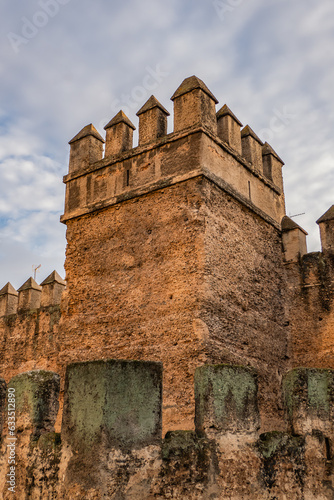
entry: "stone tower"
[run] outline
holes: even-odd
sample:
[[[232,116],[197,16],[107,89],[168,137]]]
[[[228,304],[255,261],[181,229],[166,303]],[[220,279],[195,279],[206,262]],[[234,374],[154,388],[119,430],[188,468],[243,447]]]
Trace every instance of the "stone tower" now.
[[[172,96],[174,107],[174,131],[167,135],[167,111],[153,95],[139,111],[139,146],[133,147],[133,125],[121,110],[106,126],[106,143],[92,124],[88,125],[71,140],[69,172],[65,177],[66,189],[65,212],[61,219],[67,226],[66,269],[68,308],[62,327],[65,333],[62,348],[68,360],[74,345],[78,347],[81,359],[111,358],[162,361],[164,366],[164,400],[163,421],[165,430],[193,428],[193,378],[196,367],[205,363],[229,363],[255,366],[259,374],[260,402],[264,429],[268,418],[279,422],[281,402],[277,396],[288,359],[283,284],[284,275],[281,239],[281,221],[285,213],[282,173],[283,162],[268,143],[264,144],[248,125],[241,130],[242,124],[226,105],[216,112],[217,99],[199,78],[193,76],[185,80]]]
[[[334,205],[318,221],[323,251],[307,253],[306,232],[285,214],[281,158],[248,127],[244,127],[226,104],[216,112],[217,99],[198,77],[190,77],[174,92],[174,132],[167,134],[168,112],[153,95],[139,111],[139,145],[133,148],[134,126],[121,110],[106,126],[106,140],[89,124],[70,141],[70,160],[63,220],[67,227],[66,282],[54,271],[40,285],[30,278],[16,291],[9,282],[0,291],[0,498],[52,499],[87,499],[161,500],[168,498],[191,500],[218,499],[278,500],[334,499]]]

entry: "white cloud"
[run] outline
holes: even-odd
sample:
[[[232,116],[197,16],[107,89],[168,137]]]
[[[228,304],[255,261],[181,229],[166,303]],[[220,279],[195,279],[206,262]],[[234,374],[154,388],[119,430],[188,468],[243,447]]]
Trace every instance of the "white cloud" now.
[[[292,214],[307,212],[297,220],[310,234],[310,250],[319,248],[318,229],[314,221],[333,203],[332,183],[334,168],[334,147],[332,136],[334,125],[334,110],[332,92],[334,81],[333,47],[334,39],[334,5],[332,1],[312,2],[280,0],[241,2],[221,20],[215,10],[213,3],[201,0],[171,1],[154,0],[121,2],[100,0],[71,0],[15,55],[7,38],[8,31],[20,33],[23,15],[30,19],[39,8],[39,2],[18,1],[1,3],[0,77],[2,88],[2,101],[0,111],[0,268],[2,279],[12,265],[25,278],[31,259],[38,260],[38,256],[60,262],[64,259],[64,227],[57,222],[63,206],[64,189],[60,181],[67,169],[68,151],[67,141],[90,121],[100,127],[116,113],[111,104],[117,99],[124,108],[123,94],[130,94],[136,86],[141,85],[148,66],[154,69],[158,63],[169,67],[168,74],[154,90],[156,97],[171,111],[172,107],[169,99],[184,77],[196,74],[205,81],[222,105],[226,102],[244,124],[249,123],[256,132],[268,129],[275,112],[287,109],[297,117],[272,135],[272,145],[286,162],[284,169],[288,211]],[[138,107],[130,108],[130,118],[137,125],[136,112],[143,103],[138,101]]]

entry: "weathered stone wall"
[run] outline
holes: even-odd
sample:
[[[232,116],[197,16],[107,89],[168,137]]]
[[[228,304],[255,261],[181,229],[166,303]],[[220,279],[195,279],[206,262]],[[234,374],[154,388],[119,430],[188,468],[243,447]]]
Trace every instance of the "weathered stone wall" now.
[[[206,352],[211,363],[222,363],[245,364],[256,367],[259,374],[260,396],[263,431],[274,427],[278,429],[282,423],[282,403],[280,397],[280,388],[282,377],[288,368],[287,361],[287,333],[285,311],[285,287],[286,279],[282,256],[280,231],[270,224],[266,223],[233,198],[222,193],[220,189],[208,181],[203,182],[203,195],[205,215],[205,290],[201,312],[202,329],[206,332]]]
[[[170,431],[163,440],[161,435],[162,383],[162,365],[158,363],[110,360],[71,364],[66,371],[64,410],[62,417],[61,433],[53,432],[58,408],[59,376],[54,372],[34,371],[16,376],[7,384],[8,402],[15,407],[15,423],[11,422],[1,435],[0,464],[0,498],[13,498],[13,487],[16,498],[50,500],[121,498],[125,500],[170,499],[201,500],[212,499],[284,500],[333,499],[333,447],[334,371],[301,369],[289,372],[283,381],[283,390],[287,428],[286,432],[275,431],[259,435],[260,419],[258,408],[256,372],[248,367],[223,365],[206,365],[197,369],[195,376],[195,431]],[[10,469],[13,455],[16,465]]]
[[[192,428],[193,398],[193,377],[195,368],[206,360],[211,362],[248,363],[257,367],[261,375],[262,412],[270,420],[279,418],[281,403],[277,397],[282,375],[286,369],[287,343],[284,312],[284,274],[279,232],[276,228],[262,221],[210,181],[200,177],[107,209],[97,215],[91,215],[69,221],[67,232],[68,243],[66,263],[69,301],[68,312],[62,323],[64,338],[61,343],[61,358],[66,358],[66,362],[107,356],[123,359],[149,359],[163,361],[165,368],[164,390],[165,394],[164,429]]]
[[[284,326],[284,272],[279,223],[285,212],[282,185],[282,162],[269,145],[264,145],[249,127],[240,130],[241,123],[226,106],[215,113],[216,98],[196,76],[185,80],[174,94],[174,133],[166,135],[166,111],[153,96],[139,112],[139,147],[132,148],[133,125],[121,111],[106,126],[106,155],[102,159],[102,150],[92,163],[87,152],[94,143],[98,151],[103,140],[92,125],[86,127],[70,142],[72,150],[75,144],[75,163],[71,155],[69,174],[64,178],[67,188],[63,220],[67,225],[66,277],[67,281],[68,309],[62,320],[62,336],[59,359],[62,365],[75,360],[114,357],[122,359],[145,359],[162,361],[165,367],[163,427],[165,431],[177,429],[193,429],[192,417],[194,408],[193,379],[195,368],[204,361],[254,364],[259,369],[262,402],[261,413],[274,423],[283,425],[279,387],[286,365],[287,336]],[[82,142],[84,146],[81,153],[78,144]],[[82,152],[82,163],[77,161]]]
[[[110,357],[122,359],[144,359],[162,361],[166,367],[164,384],[165,398],[164,427],[168,430],[175,428],[192,428],[193,399],[192,378],[197,364],[205,361],[203,340],[194,327],[203,296],[204,272],[204,218],[200,210],[203,204],[200,180],[190,180],[165,190],[157,191],[105,210],[97,215],[86,216],[68,222],[66,266],[68,289],[68,311],[62,322],[61,362],[65,364],[80,359],[98,359],[102,357]]]
[[[60,304],[46,308],[31,310],[8,316],[4,316],[0,318],[0,342],[1,374],[6,377],[7,381],[15,375],[24,371],[28,371],[34,369],[55,369],[59,352],[59,325],[61,314]]]
[[[281,160],[268,143],[264,144],[249,126],[244,127],[225,104],[216,115],[216,99],[201,80],[191,76],[174,92],[174,133],[167,134],[167,110],[152,96],[139,112],[139,147],[132,148],[133,124],[121,111],[106,126],[106,144],[103,158],[103,139],[91,124],[71,140],[69,174],[63,179],[66,184],[65,211],[61,221],[67,224],[66,283],[54,272],[40,286],[31,278],[17,291],[8,283],[0,292],[0,426],[2,430],[0,484],[3,498],[10,498],[6,484],[10,431],[5,400],[6,386],[17,394],[17,498],[158,499],[328,499],[333,498],[333,400],[334,339],[333,292],[334,206],[319,219],[323,251],[307,255],[305,231],[285,215]]]
[[[318,252],[304,255],[299,262],[287,264],[288,277],[287,286],[289,294],[289,299],[287,303],[288,318],[291,332],[291,342],[290,349],[293,366],[300,366],[326,368],[334,368],[334,305],[333,301],[334,259],[334,254]]]

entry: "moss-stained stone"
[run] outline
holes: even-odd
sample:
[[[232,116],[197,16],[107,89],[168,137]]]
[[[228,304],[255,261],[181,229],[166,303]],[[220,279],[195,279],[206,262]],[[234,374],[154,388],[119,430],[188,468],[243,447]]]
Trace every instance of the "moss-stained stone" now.
[[[172,458],[186,456],[184,455],[188,453],[195,450],[200,450],[207,442],[205,438],[201,438],[193,431],[169,431],[166,435],[162,445],[162,457],[164,460],[168,460]]]
[[[190,431],[172,431],[167,433],[162,445],[162,457],[163,461],[160,473],[160,479],[161,489],[159,498],[190,498],[190,492],[196,491],[199,493],[205,494],[210,484],[215,481],[218,474],[218,461],[214,444],[207,439],[199,437],[196,432]],[[203,496],[203,498],[211,498],[211,496]]]
[[[7,387],[15,390],[15,397],[17,424],[18,431],[28,428],[32,428],[32,439],[37,439],[45,432],[53,432],[59,406],[59,400],[60,378],[58,374],[50,371],[37,370],[18,375],[12,378]]]
[[[331,429],[331,422],[333,418],[334,406],[334,371],[323,369],[314,369],[298,368],[289,372],[284,379],[283,384],[283,390],[286,409],[289,422],[294,432],[312,432],[312,430],[319,430],[327,432]]]
[[[135,447],[148,445],[160,442],[161,434],[162,363],[110,360],[70,364],[66,374],[64,408],[62,431],[66,441],[76,450],[86,450],[103,441],[105,446]]]
[[[59,470],[61,455],[61,445],[60,434],[53,432],[42,434],[39,439],[30,443],[30,451],[27,460],[25,487],[26,498],[31,498],[42,499],[46,498],[50,499],[57,498],[57,490],[59,482]]]
[[[306,473],[305,458],[305,438],[300,436],[295,436],[282,432],[275,432],[262,433],[256,445],[262,461],[262,469],[261,473],[264,484],[267,489],[275,491],[277,487],[279,492],[284,490],[280,481],[284,480],[284,489],[287,485],[291,492],[296,488],[303,488]]]
[[[223,432],[255,432],[259,427],[259,415],[257,403],[257,376],[255,371],[249,368],[240,366],[218,365],[207,365],[197,369],[195,373],[195,397],[196,405],[195,422],[197,432],[203,432],[210,428]]]

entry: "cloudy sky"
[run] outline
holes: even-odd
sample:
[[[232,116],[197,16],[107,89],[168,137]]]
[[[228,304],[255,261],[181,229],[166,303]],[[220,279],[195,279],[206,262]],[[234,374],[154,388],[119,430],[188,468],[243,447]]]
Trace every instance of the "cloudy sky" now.
[[[170,97],[185,77],[195,74],[204,81],[220,102],[219,106],[227,103],[244,125],[249,124],[262,139],[268,141],[285,161],[284,174],[288,216],[305,213],[293,219],[309,231],[308,244],[310,252],[320,250],[316,221],[334,202],[333,188],[334,166],[334,106],[333,102],[334,74],[334,0],[22,0],[2,0],[0,7],[0,82],[1,90],[0,113],[0,288],[10,281],[17,289],[32,274],[32,267],[41,264],[36,280],[40,282],[55,269],[64,277],[65,227],[59,221],[64,201],[62,177],[67,171],[69,147],[67,143],[82,127],[91,122],[103,133],[103,126],[122,108],[136,125],[136,112],[152,93],[172,112]]]

